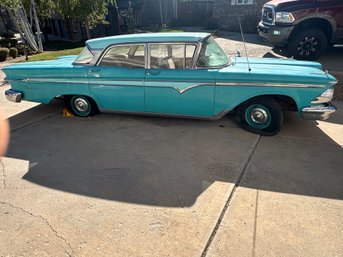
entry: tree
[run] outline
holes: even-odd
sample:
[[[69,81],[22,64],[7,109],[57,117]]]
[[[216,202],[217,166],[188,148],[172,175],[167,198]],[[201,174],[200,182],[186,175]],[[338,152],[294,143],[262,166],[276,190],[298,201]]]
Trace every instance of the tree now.
[[[34,0],[29,0],[29,6],[32,11],[31,20],[34,20],[37,33],[38,33],[37,42],[32,29],[32,24],[29,23],[26,11],[21,0],[2,0],[0,3],[0,7],[5,8],[11,16],[21,36],[26,43],[31,47],[34,52],[42,52],[43,50],[42,43],[40,37],[40,31],[39,22],[36,13],[35,4]]]
[[[115,0],[57,0],[57,8],[59,13],[65,18],[75,19],[81,21],[84,25],[86,29],[87,38],[91,38],[90,32],[90,28],[91,28],[101,23],[106,23],[106,16],[108,12],[108,5],[110,4],[114,5]]]

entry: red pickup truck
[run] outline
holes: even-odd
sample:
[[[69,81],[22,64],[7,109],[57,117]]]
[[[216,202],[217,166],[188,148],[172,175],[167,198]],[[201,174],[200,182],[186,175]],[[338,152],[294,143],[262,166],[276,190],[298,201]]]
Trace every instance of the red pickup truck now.
[[[337,44],[343,44],[343,0],[273,0],[264,5],[262,11],[262,18],[258,26],[259,35],[272,44],[279,47],[287,48],[290,55],[297,59],[314,60],[324,52],[327,47]]]

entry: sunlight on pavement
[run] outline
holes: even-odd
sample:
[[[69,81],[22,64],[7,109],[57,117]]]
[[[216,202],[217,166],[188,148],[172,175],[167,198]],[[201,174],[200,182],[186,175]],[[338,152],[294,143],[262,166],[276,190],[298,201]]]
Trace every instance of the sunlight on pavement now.
[[[343,147],[343,124],[339,124],[322,121],[318,121],[318,128],[320,129],[329,137],[335,142],[342,147]]]

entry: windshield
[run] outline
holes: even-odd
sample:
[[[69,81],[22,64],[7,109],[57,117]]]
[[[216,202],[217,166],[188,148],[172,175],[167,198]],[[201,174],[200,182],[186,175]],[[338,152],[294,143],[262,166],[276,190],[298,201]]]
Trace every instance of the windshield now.
[[[84,47],[80,54],[79,55],[74,62],[75,63],[82,64],[86,64],[90,63],[91,59],[92,61],[93,55],[89,50],[87,47]]]
[[[209,37],[203,41],[202,47],[200,51],[199,58],[197,64],[198,67],[218,67],[228,65],[230,61],[229,57],[227,55],[222,49],[216,42],[213,37]]]

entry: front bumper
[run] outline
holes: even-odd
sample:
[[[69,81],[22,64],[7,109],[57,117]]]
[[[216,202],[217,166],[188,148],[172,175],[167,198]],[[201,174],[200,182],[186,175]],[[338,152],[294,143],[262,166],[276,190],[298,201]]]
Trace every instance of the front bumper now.
[[[8,100],[12,102],[16,102],[17,103],[21,102],[23,94],[20,92],[10,89],[5,91],[5,95],[7,99]]]
[[[310,120],[325,120],[329,118],[331,114],[335,112],[336,111],[336,107],[330,103],[328,103],[318,106],[316,106],[306,107],[302,109],[301,114],[303,119]]]
[[[268,42],[274,45],[281,47],[285,46],[287,43],[289,36],[294,28],[294,26],[290,25],[285,26],[269,25],[271,26],[266,25],[261,22],[260,22],[257,27],[260,36]]]

